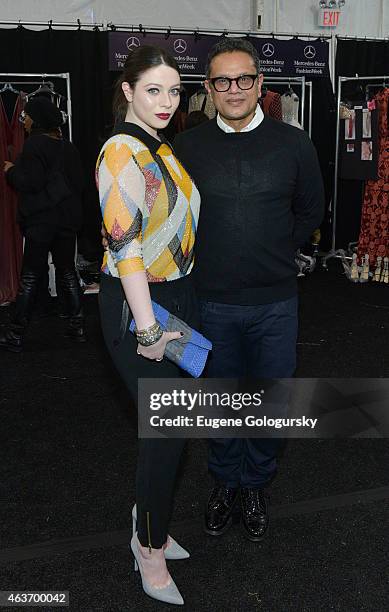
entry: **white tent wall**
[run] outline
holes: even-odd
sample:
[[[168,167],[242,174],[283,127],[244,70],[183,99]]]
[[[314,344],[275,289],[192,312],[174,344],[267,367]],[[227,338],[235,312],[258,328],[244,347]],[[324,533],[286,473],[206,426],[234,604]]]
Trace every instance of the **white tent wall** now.
[[[365,37],[381,37],[388,36],[389,30],[389,0],[346,0],[345,6],[341,8],[340,25],[335,28],[322,28],[318,26],[319,0],[264,0],[265,8],[265,15],[269,16],[273,11],[273,22],[269,30],[285,32],[334,33],[340,35],[351,35]],[[267,27],[271,24],[266,23]]]
[[[257,15],[261,14],[261,31],[301,33],[330,33],[371,37],[383,37],[389,35],[389,0],[347,0],[342,10],[340,26],[335,29],[318,27],[319,0],[143,0],[139,1],[125,0],[116,0],[112,2],[104,0],[9,0],[0,0],[0,20],[28,22],[33,21],[74,22],[78,19],[84,24],[105,23],[162,26],[223,30],[245,30],[254,29],[257,22]]]
[[[34,0],[0,0],[0,20],[38,21],[69,22],[78,19],[83,23],[103,23],[112,22],[116,24],[140,24],[156,26],[167,26],[189,28],[194,27],[205,28],[246,30],[250,28],[252,0],[197,0],[193,1],[181,0],[143,0],[139,1],[125,0],[115,0],[111,2],[103,0]]]
[[[319,28],[317,24],[319,0],[212,0],[143,0],[139,1],[119,0],[112,2],[105,0],[26,0],[0,0],[0,21],[35,21],[74,22],[78,19],[83,23],[107,23],[163,26],[223,30],[244,30],[254,29],[257,22],[257,14],[261,15],[261,31],[283,32],[332,33],[351,36],[383,37],[389,35],[389,0],[346,0],[346,5],[342,8],[341,22],[338,28]]]

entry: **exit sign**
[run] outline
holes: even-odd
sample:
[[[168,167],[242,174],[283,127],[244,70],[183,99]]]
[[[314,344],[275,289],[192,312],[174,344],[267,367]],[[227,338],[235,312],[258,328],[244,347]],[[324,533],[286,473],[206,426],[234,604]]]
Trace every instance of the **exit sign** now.
[[[322,9],[319,13],[319,26],[324,27],[337,27],[339,24],[339,22],[341,11],[337,9],[333,10],[334,9]]]

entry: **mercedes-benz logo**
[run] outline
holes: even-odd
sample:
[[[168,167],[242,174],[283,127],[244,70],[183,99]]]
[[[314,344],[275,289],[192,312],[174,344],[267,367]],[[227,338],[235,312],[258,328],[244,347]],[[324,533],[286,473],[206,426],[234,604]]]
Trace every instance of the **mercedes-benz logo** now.
[[[307,45],[304,49],[304,54],[307,59],[313,59],[316,55],[316,49],[311,45]]]
[[[176,39],[174,42],[174,50],[178,53],[183,53],[185,52],[187,48],[187,44],[185,40],[181,39]]]
[[[136,48],[140,47],[141,44],[139,38],[133,36],[129,38],[128,38],[126,42],[126,47],[127,45],[128,50],[133,50]]]
[[[262,54],[266,57],[271,57],[274,55],[275,51],[274,45],[270,43],[265,43],[262,47]]]

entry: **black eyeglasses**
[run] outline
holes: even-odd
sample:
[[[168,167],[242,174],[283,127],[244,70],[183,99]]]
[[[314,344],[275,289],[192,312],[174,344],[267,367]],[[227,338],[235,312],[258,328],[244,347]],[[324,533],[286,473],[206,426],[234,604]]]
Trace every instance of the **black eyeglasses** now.
[[[217,92],[225,92],[229,90],[233,82],[237,83],[238,88],[242,90],[249,90],[253,87],[256,80],[259,74],[252,75],[248,74],[245,74],[235,78],[223,77],[217,77],[209,79],[209,81]]]

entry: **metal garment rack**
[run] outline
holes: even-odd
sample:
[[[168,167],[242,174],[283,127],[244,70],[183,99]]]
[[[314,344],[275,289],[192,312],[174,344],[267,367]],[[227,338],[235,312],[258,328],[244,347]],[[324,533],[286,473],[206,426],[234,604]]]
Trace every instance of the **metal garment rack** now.
[[[69,140],[72,141],[72,124],[71,101],[70,73],[0,73],[0,77],[6,77],[11,79],[3,82],[8,82],[11,84],[34,84],[41,85],[46,80],[52,78],[59,78],[66,79],[67,101],[68,128],[69,132]],[[54,266],[53,266],[51,253],[49,256],[48,260],[49,272],[49,288],[51,296],[56,296],[57,294],[56,290]],[[21,82],[12,80],[13,77],[40,78],[41,80],[33,83],[28,81]],[[77,257],[77,242],[76,240],[75,255],[75,261]],[[24,247],[24,240],[23,242],[23,249]]]
[[[323,267],[327,269],[327,261],[331,258],[345,258],[345,253],[344,249],[336,249],[336,218],[338,194],[338,180],[339,158],[340,132],[340,106],[342,98],[342,87],[343,83],[353,81],[366,81],[380,81],[384,82],[389,80],[389,76],[361,76],[357,75],[353,77],[338,76],[337,104],[336,137],[336,145],[334,175],[334,193],[332,211],[332,237],[331,250],[326,254],[322,260]]]
[[[67,106],[68,123],[69,135],[69,140],[72,141],[72,121],[71,98],[70,73],[0,73],[0,77],[6,77],[11,79],[14,77],[39,78],[42,80],[35,84],[44,84],[41,82],[51,78],[61,78],[66,80],[66,84],[67,98],[66,102]],[[11,80],[6,82],[8,82],[16,84],[16,82]],[[28,84],[28,81],[24,81],[20,84]]]
[[[312,81],[306,81],[305,77],[272,77],[268,80],[265,75],[264,81],[264,85],[274,84],[281,85],[290,85],[293,83],[297,84],[301,86],[300,120],[301,126],[304,128],[305,121],[306,87],[309,87],[309,95],[308,99],[309,103],[308,112],[309,112],[308,127],[308,133],[311,138],[312,130]]]
[[[54,86],[54,84],[50,81],[16,81],[12,80],[14,81],[0,81],[0,85],[4,85],[8,83],[12,85],[36,85],[34,84],[40,85],[45,84]],[[30,95],[32,94],[27,94]]]

